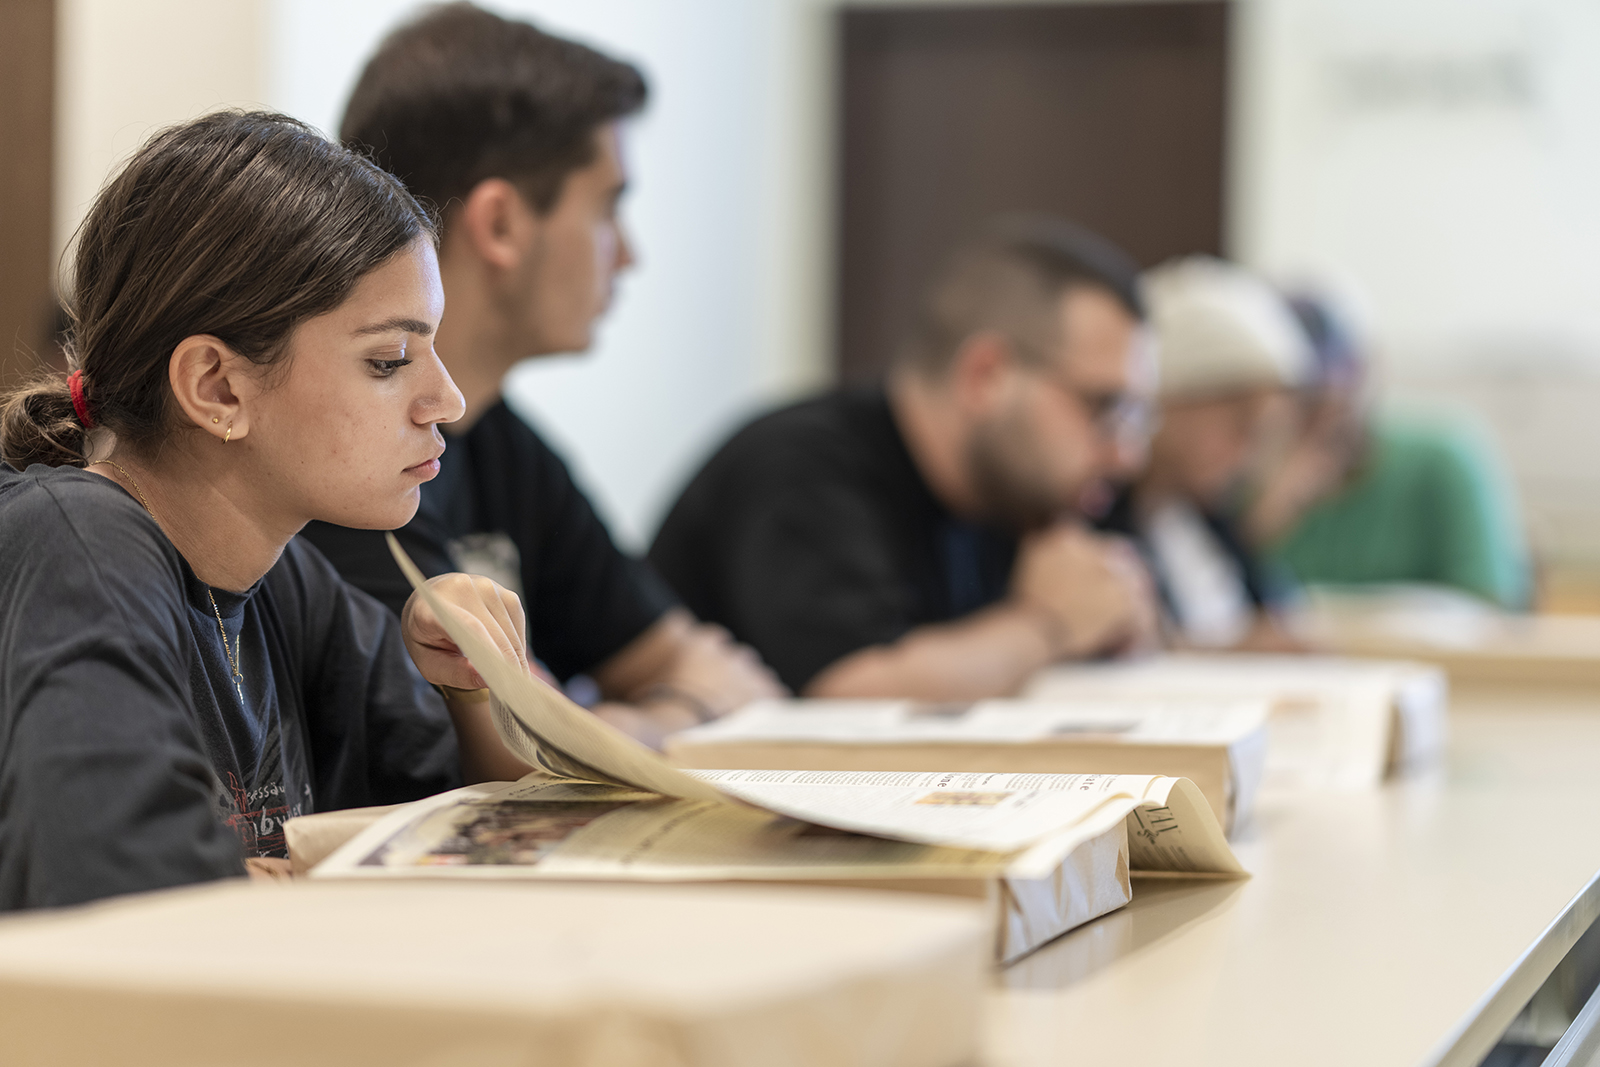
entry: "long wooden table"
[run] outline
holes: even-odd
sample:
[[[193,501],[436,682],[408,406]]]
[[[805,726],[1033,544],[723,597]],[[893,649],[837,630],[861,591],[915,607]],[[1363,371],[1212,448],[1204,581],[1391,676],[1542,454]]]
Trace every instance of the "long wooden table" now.
[[[1058,1064],[1314,1065],[1476,1065],[1600,910],[1600,821],[1594,810],[1600,771],[1600,692],[1519,694],[1472,691],[1455,698],[1448,756],[1442,766],[1372,790],[1297,792],[1267,788],[1235,848],[1254,876],[1245,882],[1204,884],[1138,880],[1132,905],[1066,936],[1002,973],[989,1007],[986,1067]]]

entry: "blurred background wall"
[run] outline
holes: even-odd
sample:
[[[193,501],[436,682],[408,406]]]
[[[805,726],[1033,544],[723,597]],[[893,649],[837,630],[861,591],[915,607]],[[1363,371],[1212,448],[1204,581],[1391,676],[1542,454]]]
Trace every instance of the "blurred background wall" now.
[[[1218,214],[1221,250],[1277,276],[1326,279],[1352,292],[1381,348],[1385,394],[1401,402],[1468,405],[1492,425],[1509,454],[1545,565],[1573,576],[1600,573],[1600,472],[1589,460],[1600,438],[1600,190],[1600,7],[1585,0],[1236,0],[1225,8],[1225,84]],[[839,181],[844,26],[857,14],[999,10],[1007,5],[849,4],[815,0],[520,0],[488,4],[638,61],[652,80],[653,101],[629,142],[635,186],[624,209],[642,254],[590,356],[529,364],[515,374],[510,395],[562,444],[625,543],[642,547],[685,476],[730,427],[762,405],[836,380],[842,251]],[[263,102],[330,129],[361,61],[388,26],[414,7],[408,0],[140,0],[54,0],[55,124],[52,230],[58,253],[108,169],[154,127],[224,103]],[[1031,135],[1059,149],[1062,131],[1041,125]]]
[[[1240,39],[1243,62],[1235,98],[1240,136],[1233,189],[1233,251],[1251,265],[1282,273],[1321,273],[1360,287],[1381,346],[1387,395],[1407,403],[1464,403],[1487,418],[1508,451],[1528,512],[1533,538],[1547,566],[1587,582],[1600,561],[1600,476],[1592,459],[1600,443],[1600,217],[1600,65],[1600,6],[1576,0],[1304,0],[1252,4]]]

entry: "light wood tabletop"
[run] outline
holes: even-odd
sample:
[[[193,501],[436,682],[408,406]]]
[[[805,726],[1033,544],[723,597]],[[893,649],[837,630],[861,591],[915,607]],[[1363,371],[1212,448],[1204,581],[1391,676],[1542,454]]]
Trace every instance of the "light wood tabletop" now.
[[[1600,770],[1600,693],[1460,694],[1454,705],[1448,754],[1442,765],[1369,790],[1296,792],[1268,786],[1234,845],[1254,877],[1245,882],[1191,883],[1138,880],[1131,906],[1079,929],[1001,973],[988,1009],[987,1067],[1058,1064],[1380,1065],[1477,1064],[1600,907],[1600,821],[1593,813]]]

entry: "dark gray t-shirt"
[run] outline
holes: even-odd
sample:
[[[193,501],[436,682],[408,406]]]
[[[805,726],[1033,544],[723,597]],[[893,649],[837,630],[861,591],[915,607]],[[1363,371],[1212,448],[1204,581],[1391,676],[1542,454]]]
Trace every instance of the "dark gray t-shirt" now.
[[[456,741],[446,710],[409,661],[393,614],[344,582],[310,546],[295,542],[257,585],[246,593],[207,589],[137,501],[110,480],[72,468],[31,467],[23,473],[0,463],[0,910],[52,905],[239,874],[244,856],[284,856],[283,820],[313,811],[410,800],[459,785]],[[237,644],[241,679],[237,684],[223,643]]]

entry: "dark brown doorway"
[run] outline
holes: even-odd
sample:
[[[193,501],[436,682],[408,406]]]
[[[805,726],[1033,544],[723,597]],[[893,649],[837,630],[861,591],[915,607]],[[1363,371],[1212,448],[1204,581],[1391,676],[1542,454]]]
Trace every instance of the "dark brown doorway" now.
[[[876,377],[902,336],[928,273],[956,242],[999,212],[1042,211],[1076,220],[1119,244],[1146,267],[1181,252],[1223,253],[1229,3],[1228,2],[974,5],[848,9],[841,12],[840,212],[838,216],[837,341],[841,379],[855,383]]]
[[[55,0],[0,0],[0,385],[9,384],[35,365],[37,355],[49,353],[53,319],[51,233]]]

